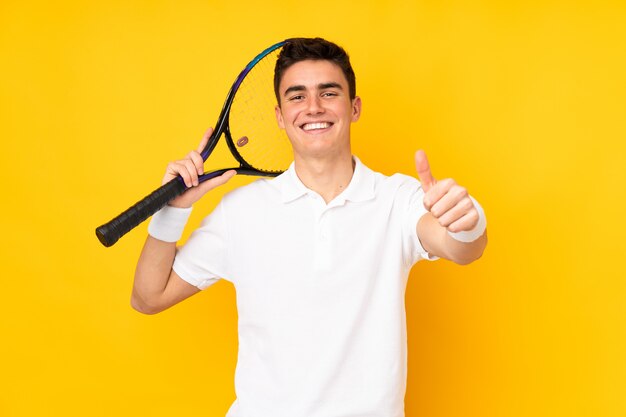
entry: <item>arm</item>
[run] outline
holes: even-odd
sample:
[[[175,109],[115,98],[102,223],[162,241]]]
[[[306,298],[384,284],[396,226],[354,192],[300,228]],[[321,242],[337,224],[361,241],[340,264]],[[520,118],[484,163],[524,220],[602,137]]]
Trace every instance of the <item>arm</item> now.
[[[422,245],[427,252],[436,256],[450,260],[461,265],[466,265],[480,258],[487,244],[487,234],[486,229],[483,233],[477,240],[467,243],[461,242],[453,238],[447,233],[447,229],[441,225],[435,217],[430,213],[426,213],[419,221],[416,228],[418,236]]]
[[[172,270],[176,249],[176,243],[161,241],[148,235],[137,265],[131,299],[131,306],[136,310],[145,314],[154,314],[164,310],[200,291],[199,289],[183,280]]]
[[[416,227],[416,232],[421,243],[425,250],[434,255],[463,265],[468,264],[480,258],[487,244],[487,236],[484,222],[479,221],[482,210],[478,209],[465,188],[459,185],[453,179],[445,179],[437,182],[432,176],[427,158],[423,151],[417,151],[416,156],[416,166],[421,183],[425,192],[424,205],[429,212],[420,218]],[[464,242],[457,234],[461,232],[472,232],[478,234],[472,238],[470,242]]]
[[[147,314],[154,314],[164,310],[200,291],[199,289],[183,280],[173,271],[172,267],[176,252],[176,242],[167,242],[156,238],[152,236],[148,236],[141,253],[136,269],[131,299],[131,306],[138,311]],[[178,208],[189,208],[206,193],[210,190],[225,183],[237,173],[233,171],[229,171],[220,176],[198,184],[198,175],[204,173],[203,162],[200,153],[206,144],[213,130],[209,129],[205,134],[197,150],[189,153],[186,158],[170,163],[163,179],[163,183],[170,181],[180,175],[189,189],[167,205]]]

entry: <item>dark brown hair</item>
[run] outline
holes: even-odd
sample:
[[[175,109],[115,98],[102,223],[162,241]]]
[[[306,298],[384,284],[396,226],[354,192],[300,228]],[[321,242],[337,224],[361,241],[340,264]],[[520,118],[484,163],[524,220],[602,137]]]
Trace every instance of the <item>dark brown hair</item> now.
[[[274,75],[274,87],[276,98],[280,106],[280,100],[279,85],[285,70],[295,63],[306,60],[328,60],[339,66],[344,74],[348,82],[349,91],[349,95],[352,100],[356,97],[356,79],[348,55],[344,49],[333,43],[320,38],[292,38],[287,40],[277,58]]]

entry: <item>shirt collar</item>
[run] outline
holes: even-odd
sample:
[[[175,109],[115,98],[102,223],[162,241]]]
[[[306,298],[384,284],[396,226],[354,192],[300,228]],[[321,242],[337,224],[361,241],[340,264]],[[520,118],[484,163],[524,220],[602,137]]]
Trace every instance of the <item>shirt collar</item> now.
[[[332,201],[343,204],[346,201],[358,202],[371,200],[374,196],[375,173],[367,167],[354,155],[355,169],[351,181],[344,191]],[[275,179],[280,190],[281,194],[281,202],[288,203],[297,199],[309,193],[315,193],[304,185],[296,174],[294,161],[287,170]]]

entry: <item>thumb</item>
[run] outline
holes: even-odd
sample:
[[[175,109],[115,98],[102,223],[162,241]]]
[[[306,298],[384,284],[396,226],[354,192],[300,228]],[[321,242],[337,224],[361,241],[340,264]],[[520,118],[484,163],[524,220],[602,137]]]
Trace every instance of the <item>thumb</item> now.
[[[187,189],[185,192],[167,204],[171,206],[185,208],[191,207],[210,190],[224,184],[237,174],[235,170],[229,170],[220,176],[209,179],[202,182],[198,185]]]
[[[426,155],[423,150],[418,150],[415,155],[415,160],[416,168],[418,175],[420,181],[425,192],[428,192],[430,188],[436,184],[436,180],[432,176],[429,163]]]
[[[202,195],[207,192],[213,189],[226,183],[238,173],[233,169],[223,173],[222,175],[212,178],[203,182],[197,187]]]

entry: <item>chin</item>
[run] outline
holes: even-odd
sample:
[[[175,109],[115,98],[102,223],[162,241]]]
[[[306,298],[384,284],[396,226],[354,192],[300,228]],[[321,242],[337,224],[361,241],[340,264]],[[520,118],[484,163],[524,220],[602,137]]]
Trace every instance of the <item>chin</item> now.
[[[326,157],[333,155],[334,156],[341,154],[343,147],[332,146],[334,144],[326,144],[316,143],[309,146],[302,147],[296,151],[302,156],[307,157],[319,158]],[[348,153],[350,152],[348,147]]]

